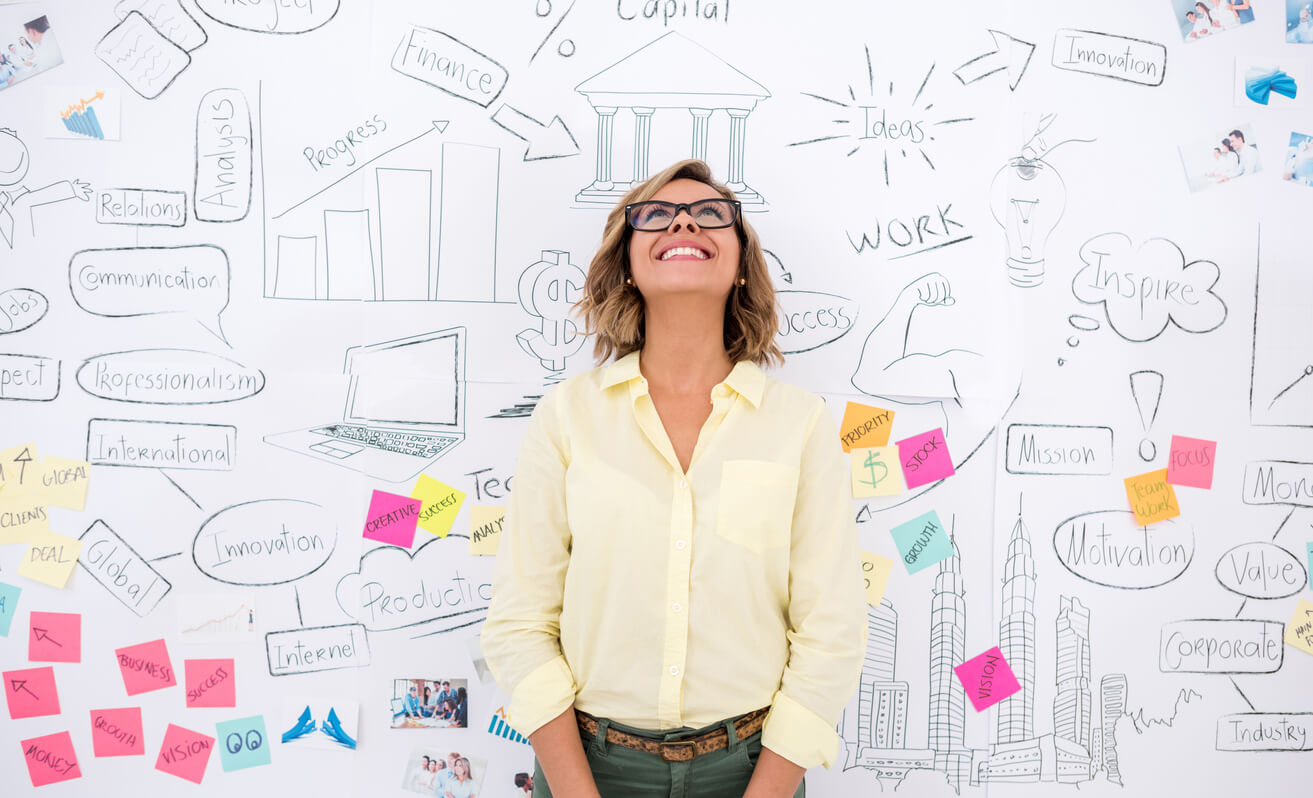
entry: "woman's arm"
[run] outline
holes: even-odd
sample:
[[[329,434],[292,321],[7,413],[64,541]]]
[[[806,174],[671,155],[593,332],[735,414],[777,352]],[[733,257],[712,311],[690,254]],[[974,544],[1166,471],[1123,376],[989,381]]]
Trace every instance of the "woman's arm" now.
[[[554,795],[587,798],[601,798],[586,759],[573,706],[538,729],[529,738],[551,790]]]

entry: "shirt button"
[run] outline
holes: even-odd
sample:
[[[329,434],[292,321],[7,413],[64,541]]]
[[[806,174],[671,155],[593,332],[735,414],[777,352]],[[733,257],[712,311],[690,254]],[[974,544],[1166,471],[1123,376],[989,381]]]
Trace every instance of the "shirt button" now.
[[[675,546],[677,550],[681,550],[681,551],[685,549],[687,544],[685,540],[681,539],[675,542]]]
[[[679,673],[679,668],[676,666],[672,666],[668,669],[671,676],[677,676]]]
[[[687,488],[687,484],[686,480],[681,480],[679,484],[680,489],[685,489]]]
[[[677,613],[681,612],[682,607],[680,603],[674,602],[671,606],[672,612]]]

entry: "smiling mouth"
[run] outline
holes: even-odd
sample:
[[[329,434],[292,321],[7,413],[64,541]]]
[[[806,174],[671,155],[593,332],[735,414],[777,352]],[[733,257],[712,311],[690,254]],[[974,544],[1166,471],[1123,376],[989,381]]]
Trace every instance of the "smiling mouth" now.
[[[663,261],[682,256],[693,257],[699,260],[707,260],[710,256],[708,252],[700,248],[687,246],[676,246],[665,250],[660,254],[658,259]]]

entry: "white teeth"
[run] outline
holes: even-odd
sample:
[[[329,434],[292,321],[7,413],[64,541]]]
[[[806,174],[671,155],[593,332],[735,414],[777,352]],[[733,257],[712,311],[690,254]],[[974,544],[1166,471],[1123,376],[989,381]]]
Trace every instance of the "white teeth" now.
[[[675,256],[686,255],[690,255],[702,260],[707,259],[708,255],[700,249],[692,247],[673,247],[663,252],[660,256],[660,260],[666,260]]]

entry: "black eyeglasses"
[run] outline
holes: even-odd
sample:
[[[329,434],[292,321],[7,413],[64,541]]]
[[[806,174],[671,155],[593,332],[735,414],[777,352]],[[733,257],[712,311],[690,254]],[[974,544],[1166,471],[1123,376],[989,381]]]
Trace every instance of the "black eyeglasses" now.
[[[634,203],[625,206],[627,221],[633,229],[641,231],[658,231],[668,229],[680,211],[686,211],[697,226],[706,229],[726,228],[732,226],[738,217],[741,205],[740,201],[718,198],[702,200],[691,203],[673,203],[661,201],[649,201]]]

